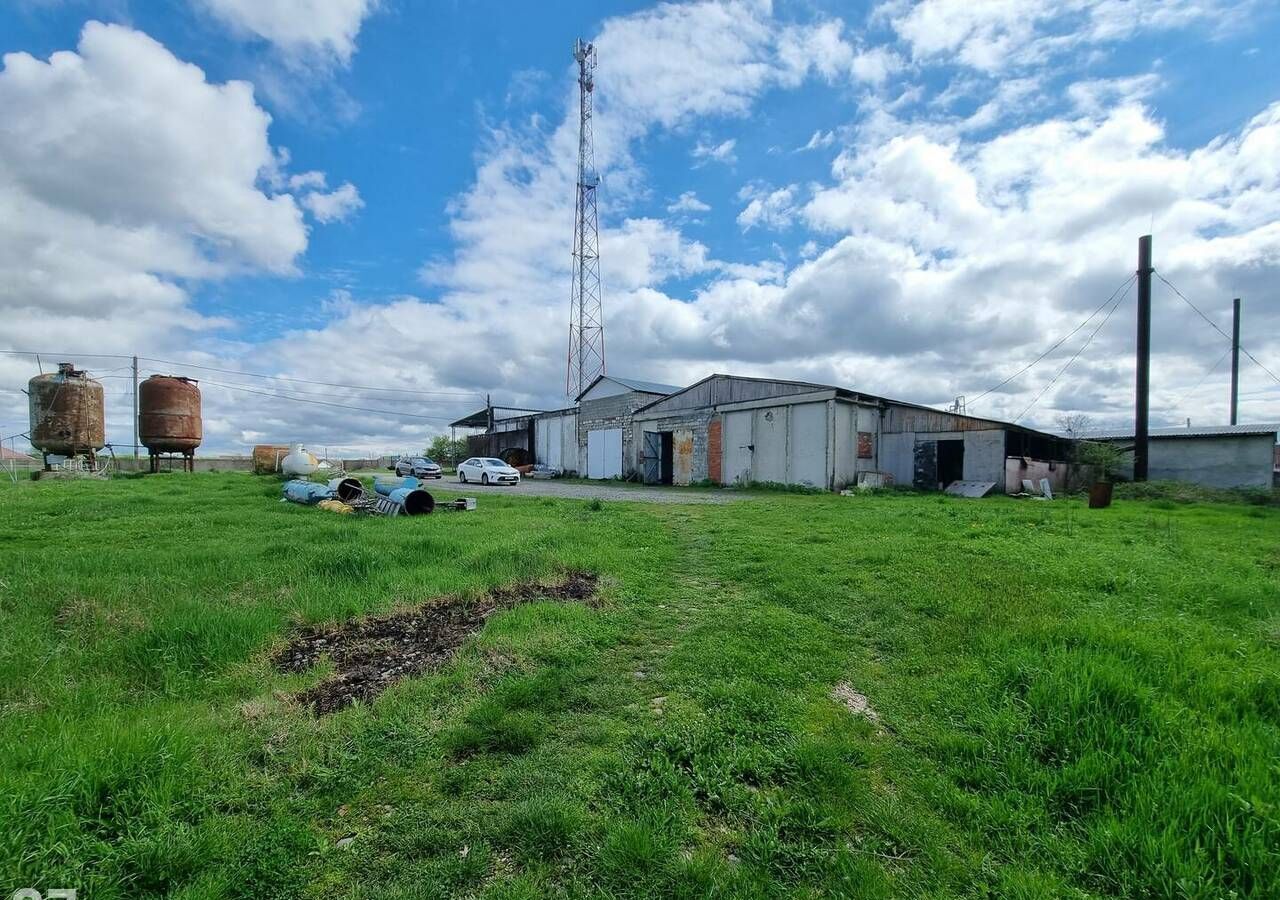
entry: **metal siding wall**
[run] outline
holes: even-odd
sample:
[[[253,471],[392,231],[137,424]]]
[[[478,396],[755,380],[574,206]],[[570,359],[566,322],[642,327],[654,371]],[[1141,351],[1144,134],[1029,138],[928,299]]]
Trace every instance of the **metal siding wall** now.
[[[783,480],[795,484],[805,484],[824,488],[828,486],[827,467],[827,439],[828,433],[827,404],[823,402],[791,406],[789,418],[791,432],[789,442],[790,460],[789,471]]]
[[[771,408],[754,409],[753,433],[752,476],[753,481],[783,483],[787,482],[788,446],[788,407],[782,406]]]
[[[1001,430],[964,432],[964,451],[963,476],[965,480],[984,481],[993,481],[1000,485],[1004,484],[1005,472],[1005,432]]]
[[[724,483],[730,484],[752,480],[751,469],[752,454],[749,448],[752,442],[753,411],[726,412],[723,416],[723,459],[722,472]]]
[[[832,436],[834,444],[835,466],[835,481],[834,488],[839,489],[856,482],[857,460],[857,408],[843,403],[835,403],[835,423]]]
[[[880,439],[880,469],[890,474],[896,484],[912,485],[914,473],[914,452],[915,434],[881,434]]]

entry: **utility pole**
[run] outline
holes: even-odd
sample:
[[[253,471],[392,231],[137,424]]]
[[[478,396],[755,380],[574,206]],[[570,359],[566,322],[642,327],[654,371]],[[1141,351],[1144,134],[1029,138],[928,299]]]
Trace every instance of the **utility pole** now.
[[[573,401],[599,376],[605,373],[605,348],[599,265],[599,244],[597,202],[598,175],[595,169],[592,126],[594,77],[596,54],[593,44],[577,39],[572,52],[579,68],[580,118],[572,272],[569,341],[566,378],[566,394]]]
[[[1238,390],[1241,312],[1241,299],[1236,297],[1233,301],[1232,361],[1231,370],[1230,403],[1230,425],[1236,425],[1238,417]]]
[[[1133,478],[1136,483],[1146,481],[1148,476],[1149,422],[1149,396],[1151,311],[1152,236],[1146,235],[1139,238],[1137,330],[1136,345],[1136,394]]]
[[[132,389],[133,431],[133,456],[136,462],[139,458],[138,412],[138,395],[139,391],[138,378],[138,358],[136,355],[132,357]]]

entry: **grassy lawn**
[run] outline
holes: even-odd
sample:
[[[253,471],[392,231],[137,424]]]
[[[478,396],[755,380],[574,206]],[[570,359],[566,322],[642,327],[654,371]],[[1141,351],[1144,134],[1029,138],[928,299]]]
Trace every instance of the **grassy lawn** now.
[[[608,503],[483,494],[477,512],[395,520],[352,519],[278,502],[279,482],[242,475],[165,475],[97,483],[0,484],[0,896],[20,887],[78,887],[81,898],[751,896],[1280,896],[1280,508],[1128,500],[1101,512],[1080,504],[893,494],[855,498],[781,494],[724,505]],[[326,667],[281,675],[270,660],[298,626],[384,613],[574,570],[599,575],[598,603],[534,601],[495,612],[450,663],[392,686],[373,701],[320,717],[289,699],[332,674]],[[831,697],[841,682],[868,698],[875,721]]]

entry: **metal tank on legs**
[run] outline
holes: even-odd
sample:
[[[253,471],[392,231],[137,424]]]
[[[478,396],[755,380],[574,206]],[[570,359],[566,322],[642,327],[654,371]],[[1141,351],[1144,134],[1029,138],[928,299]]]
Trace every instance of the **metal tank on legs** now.
[[[102,385],[69,362],[62,362],[55,373],[37,375],[29,380],[30,439],[33,446],[42,453],[46,469],[50,468],[50,456],[72,457],[85,456],[92,467],[96,462],[97,451],[105,445],[104,393]]]
[[[138,432],[140,441],[149,451],[151,473],[159,471],[161,457],[168,455],[182,456],[185,471],[193,471],[195,450],[202,440],[201,394],[194,379],[177,376],[153,374],[139,386]]]

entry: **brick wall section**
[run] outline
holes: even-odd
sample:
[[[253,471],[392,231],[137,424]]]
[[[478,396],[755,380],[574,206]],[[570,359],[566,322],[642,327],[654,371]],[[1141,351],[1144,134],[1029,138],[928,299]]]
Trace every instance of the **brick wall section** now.
[[[722,484],[722,418],[716,414],[707,425],[707,470],[709,480],[717,484]]]

